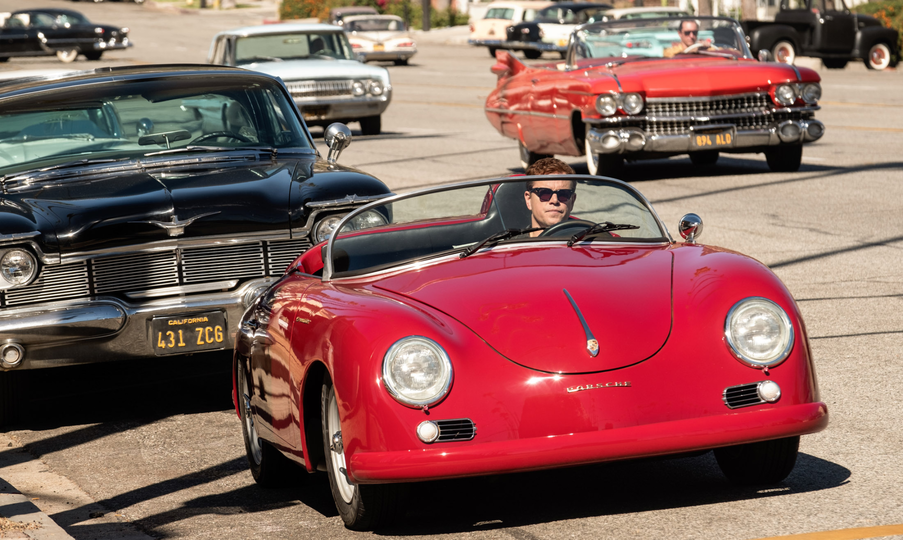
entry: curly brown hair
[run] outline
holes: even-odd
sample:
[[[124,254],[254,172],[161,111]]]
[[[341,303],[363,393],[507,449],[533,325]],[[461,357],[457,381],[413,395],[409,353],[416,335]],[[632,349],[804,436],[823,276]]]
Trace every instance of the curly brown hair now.
[[[562,161],[552,157],[540,159],[526,169],[526,175],[530,176],[537,175],[575,174],[575,171],[567,164]],[[533,186],[533,181],[529,181],[526,186],[529,191]]]

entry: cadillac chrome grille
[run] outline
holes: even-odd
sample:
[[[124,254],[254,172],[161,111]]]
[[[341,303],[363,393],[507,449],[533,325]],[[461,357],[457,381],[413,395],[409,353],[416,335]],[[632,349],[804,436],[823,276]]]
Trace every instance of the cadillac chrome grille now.
[[[293,98],[341,97],[348,97],[352,96],[353,80],[327,80],[325,81],[301,81],[287,82],[286,85]]]
[[[723,392],[723,400],[727,407],[733,409],[760,404],[765,402],[759,397],[757,390],[759,382],[725,388]]]
[[[435,421],[439,428],[439,435],[436,442],[464,441],[473,439],[475,435],[476,431],[475,425],[471,419],[455,419],[453,420],[441,420]]]
[[[165,287],[238,279],[281,275],[291,262],[311,246],[307,240],[287,240],[188,248],[158,252],[123,255],[44,267],[39,278],[30,286],[0,292],[0,303],[4,308],[37,303],[147,290]]]
[[[773,107],[773,103],[768,93],[733,96],[727,96],[705,99],[695,99],[691,98],[676,100],[658,101],[653,98],[649,99],[647,106],[647,116],[658,117],[706,116],[745,113],[761,113]]]

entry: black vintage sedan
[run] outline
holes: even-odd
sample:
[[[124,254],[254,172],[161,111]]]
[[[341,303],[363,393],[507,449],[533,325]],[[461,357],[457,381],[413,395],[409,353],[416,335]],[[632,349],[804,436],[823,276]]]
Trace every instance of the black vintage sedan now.
[[[61,9],[29,9],[12,12],[0,29],[0,62],[5,62],[11,57],[44,56],[56,55],[60,61],[67,63],[72,62],[81,54],[89,60],[99,60],[105,51],[120,50],[130,47],[132,43],[128,37],[128,28],[92,23],[83,15],[77,11]]]
[[[332,141],[329,160],[322,159],[285,86],[275,77],[235,68],[184,65],[107,68],[55,78],[27,79],[0,83],[0,423],[13,413],[16,371],[117,360],[122,361],[232,349],[237,322],[247,306],[301,254],[330,235],[340,220],[352,209],[390,194],[385,184],[373,176],[336,164],[337,155],[350,141],[350,132],[341,124],[326,130]],[[372,211],[355,220],[355,228],[386,224],[385,216]]]

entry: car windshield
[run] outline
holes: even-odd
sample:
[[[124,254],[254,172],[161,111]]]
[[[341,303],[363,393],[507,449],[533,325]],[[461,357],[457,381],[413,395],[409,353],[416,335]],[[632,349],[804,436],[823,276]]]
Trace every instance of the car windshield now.
[[[235,48],[235,60],[237,66],[259,62],[316,58],[355,59],[344,32],[311,32],[307,33],[273,34],[243,37],[237,40]]]
[[[310,148],[309,139],[292,102],[278,83],[265,78],[243,79],[239,75],[211,76],[124,81],[103,84],[77,85],[53,92],[34,93],[0,100],[0,175],[8,174],[80,160],[120,160],[135,159],[163,151],[189,150],[188,146],[230,148]]]
[[[347,31],[371,32],[376,31],[402,31],[406,29],[404,23],[401,19],[383,18],[373,18],[360,20],[346,21],[345,26]]]
[[[484,18],[487,19],[512,20],[514,16],[514,8],[506,8],[496,7],[488,9]]]
[[[579,28],[574,34],[574,60],[604,58],[685,58],[690,55],[728,58],[752,58],[738,23],[732,19],[722,18],[670,18],[666,19],[639,19],[597,23]]]
[[[537,246],[538,242],[551,241],[564,247],[575,235],[591,232],[572,245],[574,249],[583,249],[591,245],[634,243],[659,243],[668,241],[667,233],[646,200],[630,186],[620,181],[573,175],[553,176],[515,177],[474,182],[402,195],[362,208],[346,217],[338,235],[331,239],[327,248],[327,279],[357,275],[451,255],[451,260],[465,256],[480,257],[482,249],[501,243]],[[535,227],[536,214],[545,222],[533,237],[528,230]],[[558,212],[554,218],[542,217],[552,214],[553,208]],[[595,231],[588,231],[594,225],[599,225]],[[528,181],[532,190],[527,192]]]

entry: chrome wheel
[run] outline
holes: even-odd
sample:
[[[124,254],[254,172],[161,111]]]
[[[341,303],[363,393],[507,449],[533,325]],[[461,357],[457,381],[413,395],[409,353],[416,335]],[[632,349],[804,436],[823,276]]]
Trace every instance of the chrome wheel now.
[[[57,51],[56,54],[59,60],[64,63],[70,63],[76,60],[78,53],[78,49],[72,49],[66,50]]]
[[[247,435],[248,449],[250,456],[256,464],[262,463],[262,450],[260,440],[255,427],[251,409],[251,401],[250,390],[244,370],[240,366],[238,370],[240,381],[239,394],[240,404],[242,408],[242,420],[245,425]]]
[[[329,458],[331,462],[333,471],[335,471],[334,482],[338,492],[345,503],[349,504],[351,503],[355,492],[356,486],[347,480],[346,465],[342,440],[339,413],[334,388],[330,388],[327,407],[327,433],[330,434],[329,447]]]
[[[888,67],[891,61],[891,55],[889,47],[884,43],[876,43],[870,48],[866,62],[867,68],[875,70],[882,70]]]

